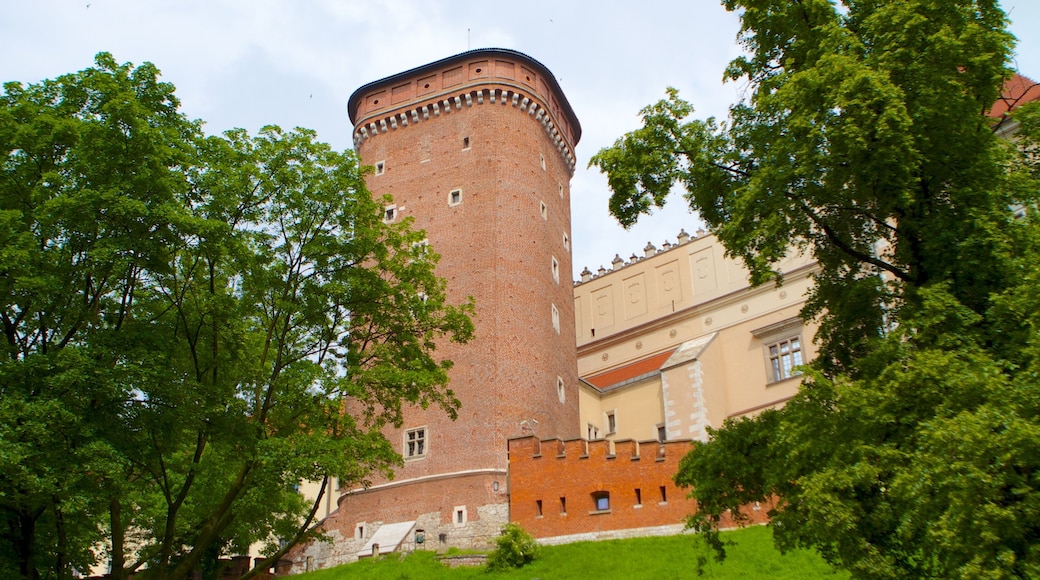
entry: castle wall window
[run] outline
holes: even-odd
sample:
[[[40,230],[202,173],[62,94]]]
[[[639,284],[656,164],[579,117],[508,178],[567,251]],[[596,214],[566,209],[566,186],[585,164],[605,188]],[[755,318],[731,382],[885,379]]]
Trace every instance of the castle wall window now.
[[[561,509],[560,513],[561,515],[565,515],[567,514],[566,505],[566,498],[564,497],[560,497],[560,507]]]
[[[667,502],[667,490],[666,486],[661,485],[659,489],[660,493],[660,504],[666,504]]]
[[[537,517],[542,517],[543,515],[542,504],[542,500],[536,500],[536,503]]]
[[[467,510],[466,506],[455,506],[454,511],[453,523],[455,527],[460,527],[465,524],[468,520],[467,514]]]
[[[796,316],[752,331],[753,336],[759,340],[763,346],[765,355],[767,383],[776,383],[796,376],[801,373],[796,372],[794,368],[803,364],[804,360],[802,348],[801,333],[803,326],[802,320]]]
[[[383,175],[385,171],[386,161],[380,161],[375,163],[374,168],[375,166],[375,175]]]
[[[468,137],[463,137],[463,150],[467,150],[470,149],[470,137],[466,136]]]
[[[610,499],[609,492],[605,491],[598,491],[591,493],[594,504],[594,510],[590,513],[610,513]]]
[[[547,220],[547,207],[545,203],[544,202],[540,202],[540,213],[543,220]]]
[[[543,171],[547,170],[546,169],[546,164],[544,154],[539,154],[540,160],[540,166]]]
[[[551,256],[551,270],[553,279],[556,284],[559,284],[560,280],[560,272],[559,263],[555,256]]]
[[[560,332],[560,321],[559,312],[555,304],[551,304],[551,309],[552,325],[554,330],[558,335]]]
[[[587,426],[587,440],[595,440],[599,438],[599,428],[590,423]]]
[[[428,450],[426,443],[427,435],[426,427],[407,430],[404,434],[404,455],[406,459],[411,459],[425,457]]]
[[[453,207],[461,204],[462,198],[462,190],[460,189],[450,190],[448,197],[448,205]]]
[[[616,421],[616,413],[614,409],[605,413],[606,431],[608,435],[616,433],[617,426]]]
[[[564,198],[564,189],[562,183],[558,183],[558,191],[561,198],[561,199]]]
[[[562,377],[557,376],[557,388],[558,398],[561,404],[565,403],[566,400],[565,385]]]
[[[639,488],[635,488],[635,506],[633,507],[641,507],[642,505],[641,489]]]
[[[772,382],[778,382],[799,375],[793,368],[803,364],[800,337],[793,337],[768,345],[769,361]]]
[[[569,237],[565,232],[563,235],[563,244],[565,249],[569,251],[570,251],[570,244]]]
[[[392,222],[396,220],[398,214],[396,204],[391,206],[387,206],[384,210],[384,222]]]

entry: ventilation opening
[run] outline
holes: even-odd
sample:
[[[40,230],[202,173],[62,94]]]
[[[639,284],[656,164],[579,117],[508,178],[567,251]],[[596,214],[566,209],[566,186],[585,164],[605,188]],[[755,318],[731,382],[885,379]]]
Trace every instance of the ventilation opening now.
[[[536,500],[536,505],[537,517],[542,517],[543,515],[542,504],[542,500]]]

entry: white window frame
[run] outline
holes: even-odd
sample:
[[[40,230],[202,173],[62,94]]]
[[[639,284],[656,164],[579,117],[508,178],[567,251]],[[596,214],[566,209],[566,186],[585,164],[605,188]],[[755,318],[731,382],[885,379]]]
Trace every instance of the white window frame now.
[[[429,453],[429,431],[426,426],[422,426],[406,430],[402,435],[403,439],[402,455],[405,460],[416,460],[425,458]],[[414,447],[410,446],[410,435],[415,434],[422,436],[412,439],[411,441],[418,444],[417,452]]]
[[[553,281],[558,285],[560,282],[560,267],[559,262],[555,256],[551,256],[551,270]]]
[[[374,171],[374,175],[379,176],[385,174],[386,162],[384,159],[383,161],[377,161],[374,165],[375,170]]]
[[[612,409],[604,412],[604,430],[606,435],[613,435],[617,433],[617,409]]]
[[[794,369],[804,364],[801,334],[775,341],[765,345],[770,383],[776,383],[800,376],[801,372]]]
[[[802,320],[796,316],[752,331],[753,336],[761,341],[767,386],[798,377],[802,374],[794,370],[797,366],[805,364],[806,360],[803,337],[803,330],[804,326]],[[796,343],[796,348],[791,350],[792,343]],[[782,348],[787,345],[787,352]]]
[[[448,206],[453,207],[461,205],[463,197],[462,194],[462,189],[458,188],[448,191]],[[454,199],[457,194],[457,201]]]
[[[390,205],[384,207],[383,221],[387,223],[392,223],[396,221],[399,216],[398,208],[396,204]]]

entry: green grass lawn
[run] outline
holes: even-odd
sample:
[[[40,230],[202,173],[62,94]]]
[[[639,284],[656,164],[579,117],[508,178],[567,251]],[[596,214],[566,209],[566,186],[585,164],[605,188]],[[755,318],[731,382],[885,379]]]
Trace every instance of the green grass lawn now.
[[[540,559],[520,570],[490,574],[482,567],[449,569],[438,562],[433,552],[418,552],[406,555],[393,554],[377,560],[368,560],[293,577],[302,580],[406,580],[486,578],[559,580],[564,579],[630,579],[649,578],[661,580],[695,578],[698,556],[709,556],[708,548],[693,535],[579,543],[543,547]],[[781,555],[772,545],[771,531],[760,526],[726,533],[725,537],[736,544],[728,547],[726,560],[720,564],[710,559],[705,568],[704,578],[749,578],[805,580],[815,578],[845,579],[847,574],[835,572],[814,552],[798,551]]]

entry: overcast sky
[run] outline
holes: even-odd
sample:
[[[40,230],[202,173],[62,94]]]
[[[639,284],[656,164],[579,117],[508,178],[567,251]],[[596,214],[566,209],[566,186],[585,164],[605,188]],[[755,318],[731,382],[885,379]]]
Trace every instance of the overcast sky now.
[[[341,150],[353,147],[346,105],[350,94],[363,84],[470,49],[496,47],[520,50],[544,64],[554,73],[583,126],[576,173],[571,183],[574,274],[608,264],[616,253],[625,258],[641,251],[648,241],[660,247],[665,240],[673,241],[681,227],[692,233],[699,227],[681,198],[626,232],[608,215],[606,178],[586,168],[589,157],[638,125],[638,109],[663,97],[666,86],[673,86],[697,108],[697,116],[725,117],[728,105],[740,98],[746,85],[722,82],[723,67],[739,52],[735,38],[740,23],[715,0],[659,0],[578,2],[571,0],[508,2],[453,0],[0,0],[0,81],[33,82],[89,67],[96,52],[110,51],[119,62],[153,62],[176,87],[186,116],[203,119],[210,134],[241,126],[254,133],[265,124],[316,129],[320,139]],[[1018,39],[1017,66],[1024,75],[1040,78],[1040,0],[1002,0]]]

